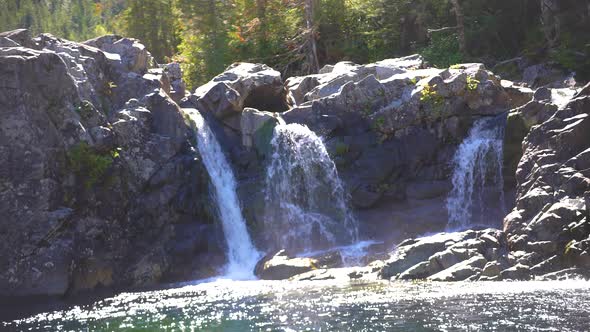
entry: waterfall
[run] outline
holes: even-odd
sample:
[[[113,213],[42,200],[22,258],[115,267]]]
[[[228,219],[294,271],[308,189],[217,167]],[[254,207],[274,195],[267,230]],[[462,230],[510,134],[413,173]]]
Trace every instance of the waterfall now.
[[[228,277],[241,279],[253,277],[254,267],[260,257],[259,253],[255,248],[248,233],[247,227],[241,211],[236,191],[236,182],[231,168],[218,141],[212,131],[198,111],[194,110],[185,110],[195,125],[195,134],[197,138],[197,146],[214,188],[214,198],[221,221],[227,245],[227,251],[228,263],[226,267],[226,273]]]
[[[266,177],[265,200],[265,230],[268,241],[277,248],[282,248],[300,252],[344,244],[350,244],[358,239],[357,223],[348,206],[347,198],[336,168],[320,138],[303,124],[281,124],[275,127],[272,140],[272,154]]]
[[[490,225],[490,220],[486,220],[486,213],[493,213],[493,209],[500,209],[505,213],[502,167],[503,169],[503,146],[505,115],[498,117],[481,119],[475,122],[469,133],[468,137],[462,142],[454,156],[453,161],[454,170],[452,177],[452,183],[453,187],[446,204],[449,216],[448,229],[464,229],[473,224]],[[499,201],[486,201],[486,194],[497,195]]]

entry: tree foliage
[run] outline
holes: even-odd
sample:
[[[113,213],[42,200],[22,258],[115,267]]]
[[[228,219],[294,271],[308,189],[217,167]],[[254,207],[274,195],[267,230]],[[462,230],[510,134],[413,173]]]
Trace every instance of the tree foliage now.
[[[585,0],[526,0],[516,1],[494,0],[12,0],[0,2],[0,30],[28,27],[33,33],[48,32],[73,40],[82,40],[106,33],[116,33],[140,39],[160,62],[172,59],[182,62],[189,85],[193,87],[206,81],[236,61],[264,62],[288,75],[307,73],[316,70],[315,59],[322,65],[345,60],[362,63],[420,52],[434,65],[445,66],[462,61],[494,62],[523,54],[553,60],[568,68],[590,73],[588,57],[590,40],[590,7]]]

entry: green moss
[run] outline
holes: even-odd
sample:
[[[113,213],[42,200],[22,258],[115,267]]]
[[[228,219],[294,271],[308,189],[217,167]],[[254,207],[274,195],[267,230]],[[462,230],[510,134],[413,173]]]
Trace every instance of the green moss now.
[[[385,123],[385,118],[382,116],[378,116],[380,117],[376,117],[373,121],[372,126],[374,130],[378,131],[383,127]]]
[[[76,175],[79,181],[83,181],[85,189],[89,189],[92,187],[99,181],[103,179],[106,172],[111,166],[114,159],[119,157],[119,151],[112,151],[108,153],[98,153],[85,142],[80,142],[68,151],[68,157],[69,167]]]
[[[438,108],[442,107],[444,103],[444,97],[438,94],[436,90],[435,91],[436,86],[433,86],[427,85],[423,88],[422,93],[420,100],[421,102],[428,104],[433,107]]]
[[[82,118],[86,119],[92,116],[92,115],[94,108],[93,104],[89,101],[88,100],[84,100],[81,104],[77,105],[76,104],[75,110]]]
[[[350,149],[349,145],[343,142],[338,142],[335,147],[335,156],[342,156],[346,154],[350,151]]]
[[[467,81],[467,85],[466,86],[468,91],[476,91],[480,82],[480,81],[471,76],[467,76],[466,83]]]
[[[573,246],[576,242],[575,240],[572,240],[566,244],[564,251],[564,255],[566,256],[570,253]]]
[[[269,120],[260,128],[254,133],[254,145],[257,151],[261,155],[267,155],[270,153],[271,145],[271,141],[273,137],[274,133],[274,129],[277,124],[276,120]]]

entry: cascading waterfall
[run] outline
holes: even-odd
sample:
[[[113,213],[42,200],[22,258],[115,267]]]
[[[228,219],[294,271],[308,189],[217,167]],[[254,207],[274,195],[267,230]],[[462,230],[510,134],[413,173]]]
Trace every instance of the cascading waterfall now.
[[[299,252],[353,243],[358,237],[357,223],[348,206],[345,192],[334,163],[331,159],[321,139],[306,126],[298,124],[280,124],[275,127],[272,142],[272,155],[266,178],[266,188],[265,227],[268,240],[274,246]]]
[[[495,205],[484,201],[484,195],[487,190],[498,196],[500,209],[505,213],[502,167],[503,169],[503,144],[505,120],[505,115],[499,117],[479,119],[471,129],[468,136],[459,147],[453,159],[454,172],[452,178],[453,188],[447,200],[447,207],[449,218],[447,228],[451,230],[464,229],[473,224],[489,224],[489,221],[485,220],[486,208]]]
[[[261,254],[255,248],[248,233],[245,221],[242,215],[238,198],[236,192],[236,182],[231,168],[216,137],[199,112],[195,110],[187,113],[196,126],[195,131],[197,139],[197,146],[214,188],[214,197],[228,247],[228,263],[225,270],[227,277],[242,279],[253,277],[253,270]]]

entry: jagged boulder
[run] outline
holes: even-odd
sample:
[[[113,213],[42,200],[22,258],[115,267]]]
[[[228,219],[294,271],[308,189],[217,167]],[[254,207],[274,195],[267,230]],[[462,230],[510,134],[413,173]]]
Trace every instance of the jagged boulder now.
[[[509,246],[514,249],[537,254],[527,263],[534,265],[530,270],[534,273],[542,273],[553,272],[564,267],[584,265],[583,261],[577,261],[583,251],[568,257],[567,253],[568,245],[573,245],[586,238],[590,232],[588,221],[587,193],[590,189],[590,180],[586,175],[586,170],[590,167],[589,118],[590,96],[581,92],[565,106],[554,110],[553,115],[531,128],[523,143],[524,152],[516,173],[518,184],[516,207],[504,220],[504,229],[507,234]]]
[[[470,231],[454,233],[441,233],[423,238],[406,240],[397,247],[390,258],[386,260],[379,273],[382,278],[388,279],[392,278],[405,280],[410,279],[429,279],[437,281],[458,281],[470,278],[478,278],[482,272],[488,261],[492,261],[501,257],[500,251],[505,250],[501,232],[493,229],[478,231]]]
[[[113,54],[119,57],[121,63],[127,71],[135,72],[142,75],[146,73],[148,69],[152,66],[154,61],[145,46],[135,39],[122,37],[115,35],[107,35],[86,41],[84,44],[95,47],[107,53]]]
[[[276,112],[286,110],[286,96],[285,91],[280,73],[265,65],[246,63],[236,63],[229,67],[224,72],[196,90],[187,100],[198,109],[203,112],[212,112],[217,118],[222,120],[236,116],[246,107],[250,107],[265,111],[271,111]]]

